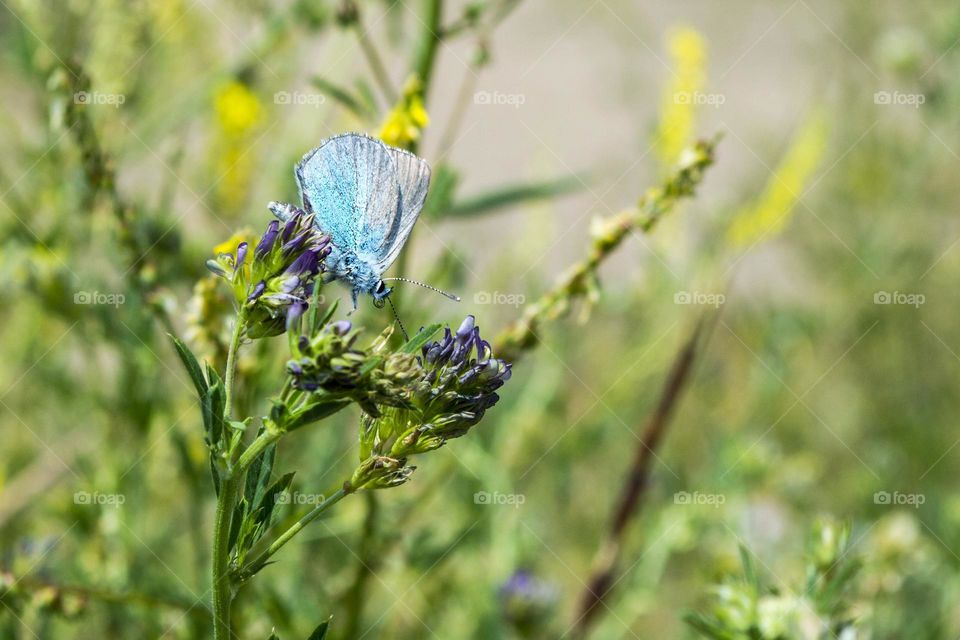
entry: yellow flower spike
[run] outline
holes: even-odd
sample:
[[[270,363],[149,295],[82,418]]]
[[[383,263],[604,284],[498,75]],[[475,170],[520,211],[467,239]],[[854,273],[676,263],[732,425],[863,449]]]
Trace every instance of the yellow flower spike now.
[[[429,117],[423,102],[421,83],[416,76],[411,76],[404,87],[403,94],[396,105],[390,111],[382,124],[379,137],[389,145],[404,148],[408,147],[411,143],[418,140],[422,131],[429,123]]]
[[[773,176],[769,180],[761,197],[755,202],[747,206],[734,216],[727,234],[727,241],[734,248],[749,247],[761,240],[771,238],[782,232],[789,221],[795,206],[810,178],[822,159],[828,135],[828,120],[822,112],[814,112],[795,135],[790,146]]]
[[[687,147],[694,137],[698,98],[702,93],[706,77],[707,49],[705,39],[695,28],[685,26],[672,29],[668,37],[668,49],[674,75],[662,97],[660,121],[656,135],[656,148],[658,155],[665,166],[670,167],[674,165],[683,149]]]
[[[215,96],[215,109],[218,123],[223,133],[230,137],[240,137],[247,133],[257,125],[261,119],[263,110],[259,100],[246,84],[236,81],[231,81],[219,88]]]

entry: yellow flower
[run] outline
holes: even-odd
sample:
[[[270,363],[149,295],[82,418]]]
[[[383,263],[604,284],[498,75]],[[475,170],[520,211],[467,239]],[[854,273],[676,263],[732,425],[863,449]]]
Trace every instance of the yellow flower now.
[[[399,101],[390,111],[381,127],[379,137],[389,145],[403,148],[407,148],[413,142],[419,140],[421,131],[429,124],[429,118],[424,105],[420,80],[415,76],[411,76],[404,87],[403,94]]]
[[[748,247],[763,239],[772,237],[783,230],[790,218],[792,212],[808,181],[823,157],[828,132],[827,121],[823,113],[814,112],[797,133],[775,173],[769,180],[761,197],[735,215],[727,234],[728,243],[736,248]]]
[[[672,166],[677,160],[680,154],[693,138],[696,121],[697,98],[702,92],[705,82],[707,53],[705,40],[699,32],[691,27],[677,27],[670,32],[668,45],[674,76],[662,98],[660,121],[657,132],[656,148],[661,161],[667,166]]]
[[[217,183],[216,192],[220,200],[219,208],[229,217],[244,205],[249,189],[249,184],[255,169],[256,155],[250,152],[251,140],[262,118],[263,108],[258,98],[245,83],[231,81],[221,86],[215,93],[214,104],[218,133],[215,142],[211,147],[215,160],[214,165]]]
[[[241,136],[248,132],[258,124],[262,115],[262,108],[258,99],[248,86],[238,81],[231,81],[220,88],[217,92],[215,98],[215,108],[218,122],[224,133],[230,136]]]

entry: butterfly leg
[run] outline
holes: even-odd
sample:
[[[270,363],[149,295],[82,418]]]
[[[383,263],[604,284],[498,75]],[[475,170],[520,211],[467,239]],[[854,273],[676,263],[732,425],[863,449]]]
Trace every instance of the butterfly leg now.
[[[358,309],[358,289],[352,289],[351,292],[352,303],[353,307],[351,311],[346,315],[350,315]]]

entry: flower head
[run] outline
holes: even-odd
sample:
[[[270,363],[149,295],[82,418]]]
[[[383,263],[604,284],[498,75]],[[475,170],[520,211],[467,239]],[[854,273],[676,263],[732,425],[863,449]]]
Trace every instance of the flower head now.
[[[245,310],[247,325],[246,334],[252,338],[265,337],[280,334],[296,322],[306,309],[314,288],[316,278],[323,268],[323,260],[330,251],[330,238],[319,231],[313,223],[313,217],[296,208],[287,222],[271,221],[254,248],[247,242],[240,242],[233,253],[220,253],[215,260],[207,261],[207,267],[215,274],[230,282],[237,302]]]
[[[368,349],[357,348],[356,343],[361,331],[347,321],[339,321],[327,325],[313,337],[301,336],[293,346],[293,356],[286,368],[291,377],[293,388],[301,391],[355,400],[368,415],[380,416],[381,406],[398,407],[410,406],[410,386],[422,373],[414,355],[402,353],[387,353],[385,347],[391,331],[384,332]]]
[[[481,338],[473,316],[468,316],[454,333],[448,326],[441,340],[428,343],[422,348],[418,363],[418,376],[409,385],[406,403],[383,408],[380,416],[370,415],[364,418],[361,428],[361,466],[354,475],[353,485],[370,487],[378,482],[377,469],[366,464],[370,459],[379,457],[397,461],[403,468],[408,456],[423,453],[439,448],[449,440],[463,435],[483,417],[484,413],[498,402],[500,396],[495,392],[511,377],[511,365],[493,356],[490,344]]]

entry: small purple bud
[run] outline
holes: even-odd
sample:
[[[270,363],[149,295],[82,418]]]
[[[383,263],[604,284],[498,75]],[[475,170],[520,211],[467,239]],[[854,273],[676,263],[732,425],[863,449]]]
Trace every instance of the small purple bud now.
[[[247,300],[248,303],[257,299],[262,295],[265,290],[266,286],[265,282],[262,279],[254,288],[253,292],[250,295]]]
[[[310,345],[309,339],[305,336],[300,336],[299,340],[297,345],[300,352],[305,352],[309,349]]]
[[[296,325],[300,318],[307,309],[307,303],[302,301],[300,302],[296,302],[290,305],[287,312],[286,319],[286,327],[287,331],[291,331]]]
[[[309,229],[300,233],[284,244],[281,251],[286,255],[291,254],[302,247],[306,239],[310,233]]]
[[[292,235],[297,226],[299,219],[298,215],[295,215],[289,219],[285,225],[283,231],[281,235],[281,242],[286,243]]]
[[[352,326],[351,322],[346,320],[342,320],[331,324],[330,327],[331,332],[338,336],[342,336],[347,334],[351,330]]]
[[[299,255],[296,260],[286,269],[285,274],[300,275],[304,274],[313,275],[317,272],[318,266],[318,261],[317,254],[313,251],[307,251]]]
[[[475,317],[472,315],[467,315],[457,331],[457,336],[460,341],[466,341],[467,339],[474,330],[475,326]]]
[[[263,259],[272,249],[279,232],[279,221],[274,220],[269,223],[267,228],[255,250],[255,257],[258,259]]]
[[[289,276],[281,285],[281,290],[285,293],[291,293],[299,286],[300,282],[300,278],[297,276]]]
[[[245,262],[248,251],[248,242],[241,242],[237,248],[237,256],[236,263],[234,269],[234,274],[242,267]]]
[[[302,375],[303,369],[301,365],[294,361],[290,361],[287,366],[287,370],[291,375],[298,376]]]

